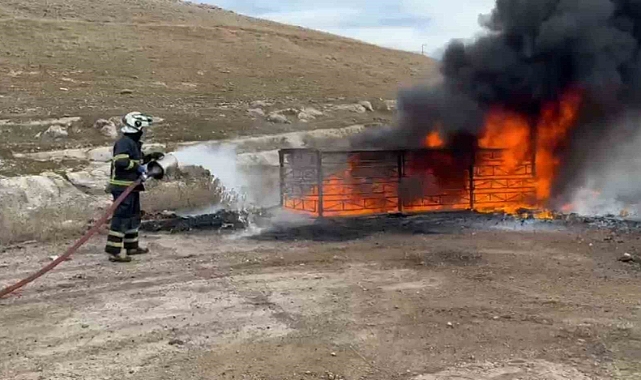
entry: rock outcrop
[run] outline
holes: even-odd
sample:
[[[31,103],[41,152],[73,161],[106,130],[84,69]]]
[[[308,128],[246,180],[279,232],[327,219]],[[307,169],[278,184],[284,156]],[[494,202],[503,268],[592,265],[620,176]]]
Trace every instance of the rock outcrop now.
[[[271,112],[267,117],[267,121],[274,123],[281,124],[289,124],[290,122],[285,115],[275,112]]]
[[[298,119],[302,121],[306,121],[313,120],[320,116],[324,116],[323,112],[320,111],[314,108],[308,107],[307,108],[303,108],[297,115]]]
[[[366,109],[366,111],[368,111],[373,112],[374,110],[373,106],[372,106],[371,102],[367,101],[360,101],[359,104],[360,105]]]
[[[87,166],[81,170],[69,170],[63,176],[53,173],[44,173],[39,175],[16,177],[0,177],[0,210],[19,208],[26,211],[34,211],[40,208],[81,203],[85,202],[92,207],[104,207],[110,204],[110,198],[104,191],[109,175],[112,146],[106,146],[88,149],[73,149],[25,154],[14,154],[15,158],[35,159],[40,161],[74,159],[87,162]],[[255,181],[263,181],[265,170],[274,170],[274,177],[278,178],[279,155],[278,149],[285,148],[322,147],[326,146],[336,148],[348,143],[347,137],[361,132],[366,128],[362,125],[354,125],[346,128],[313,130],[271,135],[247,137],[229,140],[223,143],[235,146],[236,162],[239,168],[246,171],[255,169],[260,171],[261,175],[256,175]],[[199,145],[219,147],[223,142],[219,141],[182,143],[178,145],[178,149]],[[145,144],[145,151],[165,151],[166,147],[161,144]],[[323,112],[309,108],[303,108],[311,115],[319,115]],[[267,185],[261,182],[256,188],[264,189]],[[180,165],[191,165],[188,161]]]
[[[66,127],[57,124],[51,126],[45,131],[43,133],[39,133],[36,137],[39,137],[44,139],[53,140],[58,140],[66,138],[69,134]]]
[[[397,101],[395,100],[385,100],[384,103],[385,106],[387,111],[396,111],[397,109]]]
[[[94,124],[93,128],[99,130],[102,135],[108,138],[112,139],[116,139],[118,136],[118,131],[115,123],[111,120],[99,119]]]
[[[330,107],[330,110],[335,111],[345,111],[359,113],[365,113],[368,111],[367,110],[363,105],[359,104],[343,104],[339,105],[335,105]]]
[[[107,162],[111,160],[112,156],[112,146],[105,146],[104,147],[77,149],[68,149],[56,151],[39,152],[22,154],[23,153],[17,153],[13,154],[13,158],[26,158],[38,161],[59,161],[65,159],[69,159],[85,161]],[[167,148],[165,144],[151,143],[144,145],[143,149],[145,152],[154,151],[163,151]]]
[[[257,100],[250,103],[250,107],[252,108],[256,108],[267,107],[269,104],[265,101],[261,100]]]
[[[0,209],[7,207],[28,211],[36,209],[41,207],[80,201],[89,200],[88,196],[79,190],[61,176],[51,172],[48,172],[38,175],[15,177],[0,177]]]
[[[249,115],[250,116],[256,118],[261,118],[265,117],[265,112],[260,108],[251,108],[247,111]]]
[[[111,165],[102,163],[94,163],[84,170],[80,171],[70,171],[65,174],[70,183],[80,190],[88,194],[95,195],[99,195],[104,194],[104,190],[109,178]]]

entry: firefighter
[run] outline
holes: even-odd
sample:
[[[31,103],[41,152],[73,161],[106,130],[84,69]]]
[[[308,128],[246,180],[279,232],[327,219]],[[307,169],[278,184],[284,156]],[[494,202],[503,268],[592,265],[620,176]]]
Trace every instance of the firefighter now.
[[[123,127],[121,129],[123,136],[114,144],[110,178],[107,191],[112,194],[114,201],[132,184],[146,173],[146,164],[154,160],[161,160],[165,154],[157,152],[146,155],[142,153],[142,139],[144,130],[152,124],[153,118],[138,112],[130,112],[122,118]],[[113,215],[105,251],[109,254],[109,260],[113,262],[131,262],[131,256],[149,253],[149,249],[139,246],[138,234],[141,221],[140,192],[145,190],[144,185],[141,183],[130,193],[116,209]]]

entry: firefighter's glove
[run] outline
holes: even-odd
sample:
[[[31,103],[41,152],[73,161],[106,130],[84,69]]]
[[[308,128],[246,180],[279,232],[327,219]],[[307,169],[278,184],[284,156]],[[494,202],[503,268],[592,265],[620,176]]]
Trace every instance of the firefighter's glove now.
[[[137,169],[137,171],[141,180],[141,182],[146,182],[149,176],[148,174],[147,167],[146,165],[140,165]]]

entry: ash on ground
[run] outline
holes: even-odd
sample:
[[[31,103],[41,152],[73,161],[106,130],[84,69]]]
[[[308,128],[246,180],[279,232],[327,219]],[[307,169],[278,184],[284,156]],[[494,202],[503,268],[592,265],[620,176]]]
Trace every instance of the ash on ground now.
[[[538,219],[527,213],[516,215],[500,213],[454,212],[438,212],[415,215],[390,214],[359,217],[317,218],[273,209],[261,209],[227,210],[223,209],[212,213],[185,216],[167,212],[153,215],[146,215],[141,227],[142,231],[176,233],[194,231],[243,231],[257,227],[258,232],[252,235],[251,239],[293,241],[301,240],[322,241],[345,241],[363,238],[377,233],[406,234],[431,234],[458,233],[470,230],[489,230],[494,229],[525,232],[548,231],[592,228],[608,230],[619,233],[637,232],[641,230],[641,221],[631,220],[613,216],[587,217],[571,214],[555,214],[549,219]]]
[[[585,225],[594,228],[603,228],[612,229],[624,232],[627,231],[632,232],[641,230],[641,220],[637,219],[629,219],[624,217],[612,215],[598,216],[581,216],[577,214],[555,214],[555,220],[560,220],[566,225],[570,226]]]
[[[266,217],[264,210],[227,210],[223,209],[213,213],[190,216],[181,216],[172,212],[167,212],[150,215],[145,215],[144,220],[141,225],[140,230],[150,232],[166,232],[175,233],[201,230],[230,231],[243,230],[248,228],[252,225],[261,224],[261,220]]]

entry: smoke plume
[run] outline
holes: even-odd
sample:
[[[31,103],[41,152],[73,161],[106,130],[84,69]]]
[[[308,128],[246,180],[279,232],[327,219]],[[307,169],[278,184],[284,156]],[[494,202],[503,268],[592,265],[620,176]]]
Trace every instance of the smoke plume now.
[[[554,153],[561,161],[553,184],[551,201],[561,204],[577,193],[576,189],[594,179],[590,173],[597,173],[611,167],[612,150],[619,144],[637,135],[641,93],[641,0],[498,0],[491,14],[478,19],[488,33],[470,44],[454,41],[447,46],[441,64],[442,81],[434,86],[413,88],[401,91],[398,96],[400,117],[398,126],[361,135],[352,141],[354,147],[404,148],[420,148],[429,131],[439,130],[446,140],[461,134],[479,135],[488,111],[496,105],[523,116],[535,129],[544,104],[556,101],[569,89],[580,89],[583,99],[577,122]],[[534,137],[541,131],[533,131]]]

